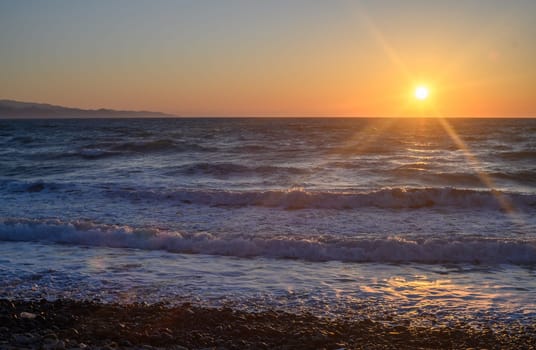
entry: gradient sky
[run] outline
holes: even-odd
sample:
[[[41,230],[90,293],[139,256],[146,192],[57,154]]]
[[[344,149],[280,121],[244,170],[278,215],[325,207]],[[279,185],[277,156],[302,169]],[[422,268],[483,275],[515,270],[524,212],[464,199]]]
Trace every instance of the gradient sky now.
[[[57,104],[76,107],[156,110],[175,114],[209,116],[254,115],[414,116],[435,113],[450,116],[536,116],[536,0],[401,1],[397,0],[352,1],[296,0],[202,0],[148,1],[132,0],[52,1],[0,0],[0,98]],[[414,86],[420,83],[427,84],[432,91],[429,101],[419,103],[412,97]]]

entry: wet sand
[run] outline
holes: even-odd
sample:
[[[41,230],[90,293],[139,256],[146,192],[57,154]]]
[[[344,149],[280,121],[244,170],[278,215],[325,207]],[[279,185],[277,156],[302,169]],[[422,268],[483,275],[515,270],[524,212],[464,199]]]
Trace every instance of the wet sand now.
[[[171,307],[162,304],[152,305],[134,304],[128,305],[106,304],[89,301],[60,300],[53,302],[44,300],[36,301],[5,300],[0,300],[0,349],[150,349],[154,348],[191,349],[411,349],[536,349],[536,321],[531,325],[511,325],[498,330],[484,327],[479,329],[461,324],[455,328],[442,326],[435,328],[415,327],[380,323],[364,318],[360,320],[338,320],[321,318],[308,314],[292,314],[279,311],[269,311],[254,313],[234,310],[229,308],[205,308],[187,304]]]

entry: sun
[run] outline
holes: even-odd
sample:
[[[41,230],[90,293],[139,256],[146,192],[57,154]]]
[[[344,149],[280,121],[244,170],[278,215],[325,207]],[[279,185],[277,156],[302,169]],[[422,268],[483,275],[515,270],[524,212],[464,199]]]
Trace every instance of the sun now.
[[[420,85],[422,86],[418,86],[415,90],[415,98],[419,100],[425,100],[428,98],[429,94],[429,90],[426,86]]]

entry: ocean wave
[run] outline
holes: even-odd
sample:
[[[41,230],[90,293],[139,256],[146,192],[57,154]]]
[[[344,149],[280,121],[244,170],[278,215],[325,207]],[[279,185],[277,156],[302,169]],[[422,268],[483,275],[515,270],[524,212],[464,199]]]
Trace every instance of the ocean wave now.
[[[244,191],[205,189],[158,189],[127,187],[110,184],[103,184],[94,188],[87,188],[92,194],[96,190],[107,196],[123,198],[129,200],[188,205],[237,208],[244,207],[257,207],[276,208],[286,210],[318,209],[337,210],[347,210],[365,208],[419,210],[417,209],[436,208],[527,212],[536,210],[536,194],[511,193],[494,190],[475,190],[446,187],[440,188],[385,188],[374,191],[309,191],[300,187],[283,190],[254,190]],[[0,191],[11,193],[31,193],[38,196],[38,192],[80,192],[84,187],[73,183],[46,182],[41,180],[34,181],[0,180]],[[273,172],[282,170],[262,167],[258,169],[254,168],[234,169],[231,171],[246,171]],[[225,167],[212,169],[206,171],[219,171],[223,174],[228,174],[229,169]]]
[[[516,161],[517,160],[530,160],[534,161],[536,158],[536,150],[522,150],[524,151],[519,151],[499,152],[498,155],[499,157],[503,158],[503,159]]]
[[[134,142],[129,142],[113,145],[110,150],[138,153],[145,153],[165,151],[186,152],[209,152],[216,151],[218,148],[205,146],[196,143],[167,139],[160,139],[158,140]]]
[[[515,209],[519,210],[532,209],[536,208],[536,195],[503,192],[490,190],[484,191],[450,188],[390,188],[367,192],[350,192],[308,191],[298,188],[286,190],[252,191],[200,190],[191,190],[187,189],[163,191],[126,189],[115,189],[109,194],[137,200],[169,201],[196,205],[241,207],[250,206],[273,207],[291,210],[302,209],[353,209],[367,207],[372,207],[388,209],[415,209],[435,207],[446,207],[497,210],[506,210]]]
[[[158,140],[145,141],[131,142],[127,142],[114,145],[111,148],[112,150],[121,151],[142,153],[147,152],[169,150],[173,149],[177,146],[173,140],[165,139],[160,139]]]
[[[21,144],[29,144],[35,142],[37,139],[30,136],[13,136],[10,141],[11,142]]]
[[[343,155],[389,155],[399,153],[400,149],[394,145],[387,143],[381,144],[366,144],[368,145],[359,144],[349,145],[341,147],[334,147],[326,149],[326,153],[331,153]]]
[[[534,184],[536,181],[536,170],[523,170],[515,171],[493,172],[486,172],[484,178],[481,174],[475,173],[449,172],[437,172],[433,170],[435,166],[428,163],[414,163],[400,166],[389,170],[388,172],[396,177],[401,176],[410,176],[414,179],[427,181],[431,183],[442,183],[446,185],[457,186],[461,185],[478,187],[485,186],[487,179],[513,181],[522,184]]]
[[[270,166],[269,165],[259,166],[250,166],[233,163],[213,163],[202,162],[198,163],[192,163],[176,167],[172,170],[166,172],[165,175],[196,175],[200,174],[207,175],[220,176],[243,175],[264,175],[262,176],[278,174],[305,174],[310,171],[307,169],[292,167]]]
[[[191,143],[179,141],[175,141],[168,139],[159,139],[159,140],[115,143],[111,142],[104,142],[91,144],[87,144],[75,150],[70,150],[62,153],[44,154],[38,156],[52,159],[78,157],[85,159],[97,159],[125,155],[146,154],[162,152],[203,152],[216,151],[216,148],[207,147]]]
[[[400,171],[404,172],[407,171],[421,171],[435,168],[436,167],[429,162],[412,162],[414,163],[409,163],[400,165],[395,168],[394,170],[395,172]]]
[[[485,185],[486,181],[480,174],[474,173],[473,174],[467,173],[431,173],[424,175],[433,178],[440,179],[449,184],[461,184],[477,186],[481,185]],[[524,170],[520,170],[517,171],[491,172],[485,173],[486,177],[495,180],[500,180],[515,181],[516,183],[527,184],[534,184],[536,181],[536,171]]]
[[[536,169],[532,170],[518,171],[495,173],[491,173],[490,175],[492,178],[501,179],[519,182],[519,183],[536,184]]]
[[[85,148],[83,148],[73,153],[74,156],[78,156],[85,159],[97,159],[110,157],[121,154],[121,152],[120,152],[109,150],[95,148],[91,149]]]
[[[244,144],[242,145],[238,145],[230,148],[231,151],[238,153],[244,153],[242,152],[248,153],[269,152],[275,152],[280,151],[280,147],[274,147],[269,145],[257,144]]]
[[[13,193],[22,192],[27,192],[32,193],[45,191],[53,191],[58,190],[65,186],[60,184],[56,183],[45,182],[41,180],[35,181],[24,181],[8,180],[0,181],[0,190],[8,192],[15,192]]]
[[[395,263],[474,263],[497,264],[536,264],[536,239],[517,240],[457,236],[446,238],[416,238],[384,237],[370,239],[329,235],[305,236],[292,235],[288,236],[280,235],[267,236],[229,235],[219,236],[205,232],[189,234],[155,228],[137,228],[129,226],[99,224],[89,221],[64,221],[56,219],[1,219],[0,224],[0,241],[37,241],[66,244],[119,248],[131,248],[147,250],[160,250],[176,253],[199,254],[246,257],[262,257],[286,259],[300,259],[310,261],[329,261]]]

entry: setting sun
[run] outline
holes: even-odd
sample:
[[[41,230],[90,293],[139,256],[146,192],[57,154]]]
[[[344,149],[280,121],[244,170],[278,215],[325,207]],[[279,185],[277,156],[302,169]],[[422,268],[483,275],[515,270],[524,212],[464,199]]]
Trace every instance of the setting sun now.
[[[415,90],[415,97],[419,100],[425,100],[427,99],[429,95],[429,91],[427,87],[425,86],[418,86]]]

